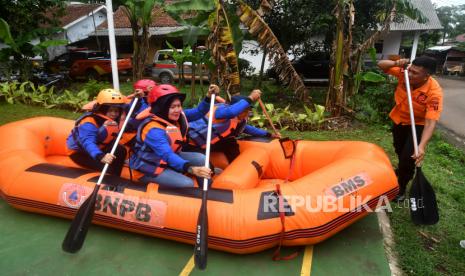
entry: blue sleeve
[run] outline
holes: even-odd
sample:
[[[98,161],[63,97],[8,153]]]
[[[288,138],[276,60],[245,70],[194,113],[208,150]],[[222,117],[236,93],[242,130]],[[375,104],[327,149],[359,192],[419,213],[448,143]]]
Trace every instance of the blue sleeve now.
[[[246,125],[243,132],[250,135],[260,137],[267,137],[269,135],[267,131],[262,129],[257,128],[250,125]]]
[[[137,105],[139,106],[138,108],[133,111],[133,117],[134,117],[138,114],[143,111],[147,108],[150,107],[144,98],[140,98]],[[130,103],[125,105],[126,114],[127,113],[128,113],[135,99],[132,99]]]
[[[80,140],[82,143],[82,145],[86,151],[86,152],[90,154],[93,159],[97,160],[98,155],[103,153],[100,149],[97,144],[97,139],[98,129],[94,124],[87,122],[78,127],[78,131]]]
[[[130,119],[128,120],[128,124],[126,129],[125,132],[132,132],[137,131],[137,129],[140,124],[143,120],[140,120],[136,119],[136,116],[147,108],[149,107],[145,100],[141,98],[138,103],[139,108],[135,109],[132,114]],[[134,98],[129,105],[128,103],[125,108],[126,112],[127,113],[128,113],[134,101]]]
[[[168,164],[172,168],[180,172],[184,172],[185,164],[189,162],[183,159],[171,149],[168,138],[165,131],[161,129],[157,128],[153,128],[149,130],[144,141],[155,153],[158,156]]]
[[[246,109],[250,107],[250,103],[245,100],[241,100],[236,103],[232,105],[225,105],[219,106],[215,112],[215,118],[218,119],[230,119],[236,117],[246,110]]]
[[[184,110],[184,113],[188,121],[194,121],[199,119],[203,117],[208,112],[210,107],[209,105],[208,98],[203,99],[198,106],[194,108]]]

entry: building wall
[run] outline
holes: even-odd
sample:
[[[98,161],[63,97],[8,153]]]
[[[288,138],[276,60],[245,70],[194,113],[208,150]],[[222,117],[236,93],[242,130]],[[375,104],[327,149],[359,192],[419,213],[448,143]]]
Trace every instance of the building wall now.
[[[399,54],[400,47],[402,38],[402,32],[395,31],[388,33],[385,38],[384,36],[383,43],[382,58],[384,59],[388,58],[389,55],[395,55]]]
[[[69,42],[72,43],[81,40],[86,39],[89,35],[95,31],[94,24],[91,16],[90,16],[66,29],[66,36]],[[95,22],[95,26],[99,25],[106,20],[106,13],[101,10],[94,14]]]
[[[81,41],[85,41],[91,35],[95,32],[94,23],[92,16],[88,16],[83,20],[73,25],[68,27],[64,32],[56,35],[53,39],[63,39],[68,40],[69,44]],[[47,50],[49,54],[49,58],[50,60],[57,56],[62,54],[67,51],[67,47],[64,45],[60,46],[50,47]],[[102,22],[106,21],[106,12],[103,11],[105,10],[101,10],[95,13],[94,12],[95,26],[99,26]],[[97,49],[97,47],[89,47],[89,49]]]

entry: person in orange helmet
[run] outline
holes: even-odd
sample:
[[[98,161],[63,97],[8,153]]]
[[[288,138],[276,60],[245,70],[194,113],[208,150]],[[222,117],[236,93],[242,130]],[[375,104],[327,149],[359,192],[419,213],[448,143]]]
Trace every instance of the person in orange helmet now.
[[[91,111],[83,114],[75,123],[75,125],[67,139],[67,146],[70,158],[77,164],[83,167],[89,168],[97,170],[102,170],[105,164],[109,164],[108,174],[120,176],[124,163],[126,154],[126,150],[123,146],[118,145],[114,155],[110,154],[111,149],[120,129],[120,122],[121,116],[125,107],[125,100],[122,94],[112,89],[102,89],[99,93]]]

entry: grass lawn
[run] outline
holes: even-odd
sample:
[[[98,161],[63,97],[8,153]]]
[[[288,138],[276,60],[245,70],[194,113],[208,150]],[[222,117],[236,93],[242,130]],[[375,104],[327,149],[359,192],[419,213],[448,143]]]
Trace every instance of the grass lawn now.
[[[465,275],[465,249],[460,248],[459,241],[465,238],[465,169],[465,154],[442,139],[440,134],[435,134],[430,144],[423,168],[425,174],[435,188],[441,215],[440,221],[436,226],[420,227],[413,225],[410,221],[408,208],[400,206],[394,207],[393,212],[389,214],[400,264],[405,273],[413,275]],[[384,126],[367,126],[361,125],[356,128],[337,131],[294,132],[285,132],[284,134],[294,138],[310,140],[362,140],[377,144],[383,148],[395,163],[393,149],[389,129]],[[0,102],[0,125],[13,121],[36,116],[55,116],[76,119],[80,114],[61,110],[50,110],[42,108],[19,105],[10,105]]]

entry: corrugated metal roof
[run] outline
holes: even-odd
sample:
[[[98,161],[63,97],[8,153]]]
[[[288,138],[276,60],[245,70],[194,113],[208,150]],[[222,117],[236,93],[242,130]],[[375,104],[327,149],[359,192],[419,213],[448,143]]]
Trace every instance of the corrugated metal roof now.
[[[391,31],[402,31],[425,30],[434,30],[443,29],[443,28],[439,20],[434,7],[431,0],[409,0],[413,6],[420,10],[423,14],[428,20],[428,22],[421,24],[411,19],[406,17],[402,23],[391,23]]]

